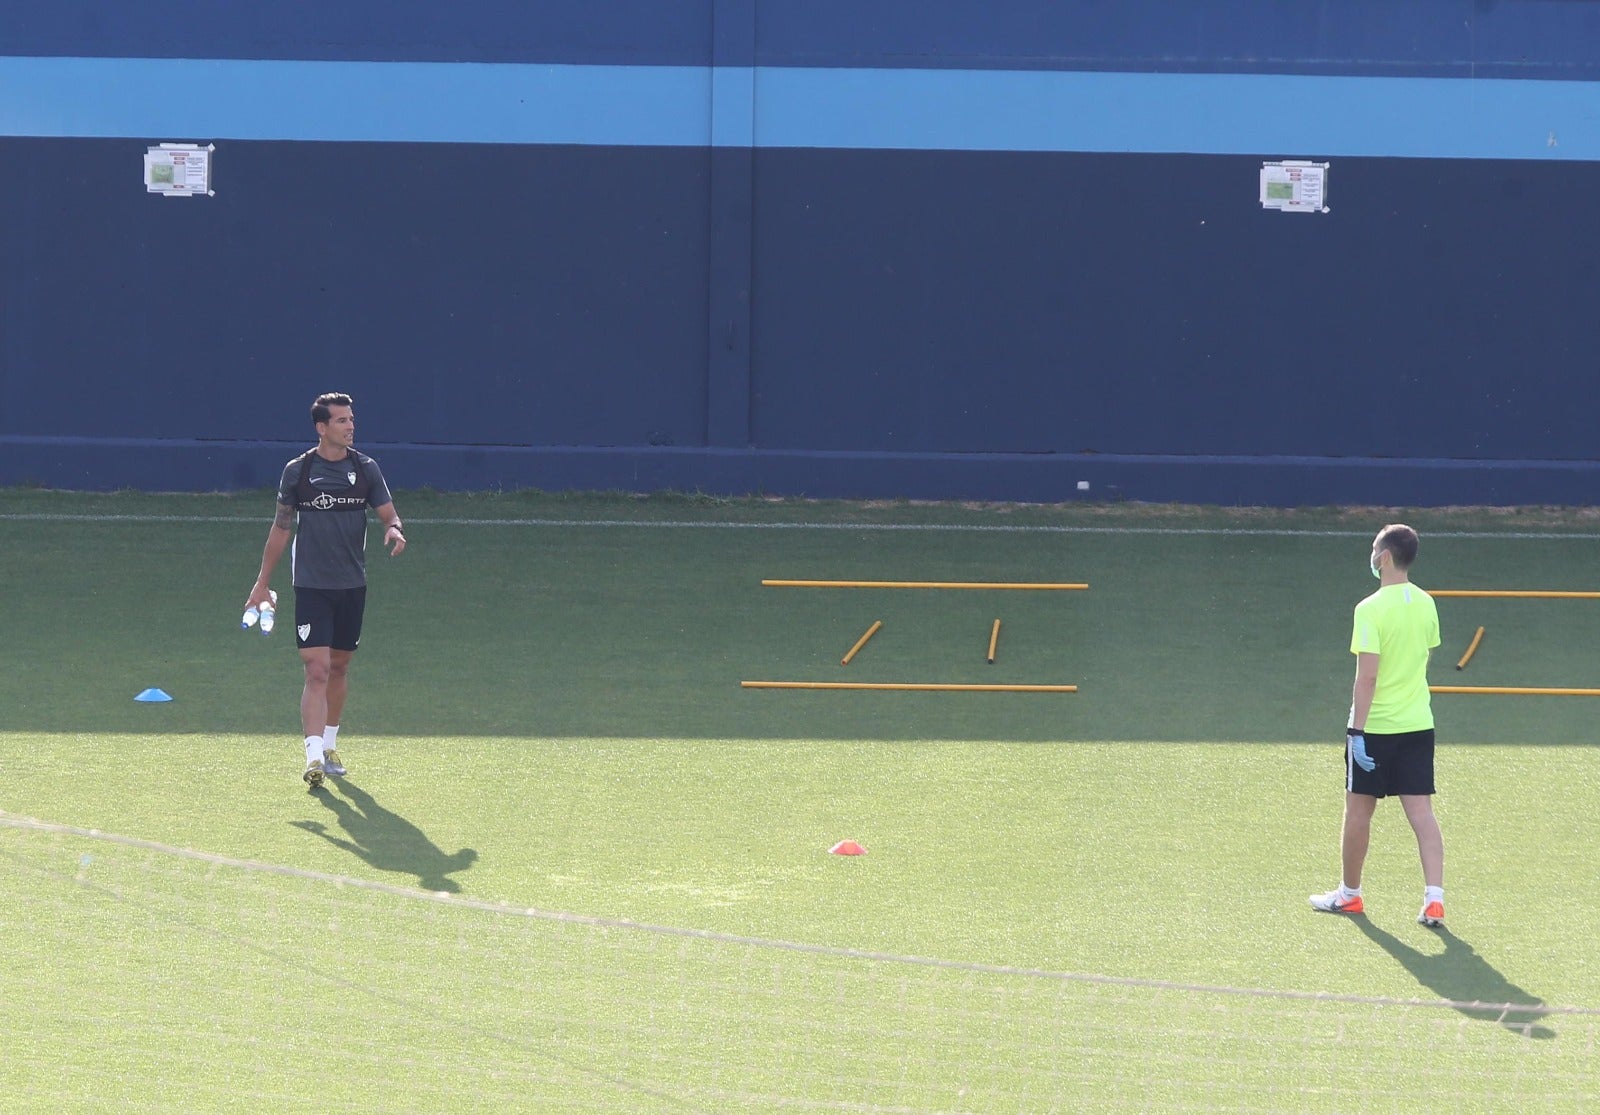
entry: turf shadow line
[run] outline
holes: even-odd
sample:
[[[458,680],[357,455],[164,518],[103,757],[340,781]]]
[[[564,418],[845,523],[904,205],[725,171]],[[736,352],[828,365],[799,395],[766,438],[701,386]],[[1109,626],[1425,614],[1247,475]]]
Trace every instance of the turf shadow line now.
[[[1267,528],[1232,525],[1217,527],[1178,527],[1070,524],[1019,524],[759,521],[672,519],[573,519],[538,517],[481,518],[413,516],[410,522],[435,526],[594,528],[738,529],[765,531],[853,531],[1006,534],[1118,535],[1313,538],[1371,538],[1371,530],[1302,528]],[[271,517],[243,516],[109,513],[0,512],[0,521],[33,522],[95,522],[226,524],[260,525]],[[1530,530],[1518,531],[1470,530],[1427,530],[1428,537],[1464,540],[1545,540],[1598,541],[1600,534],[1587,531]]]

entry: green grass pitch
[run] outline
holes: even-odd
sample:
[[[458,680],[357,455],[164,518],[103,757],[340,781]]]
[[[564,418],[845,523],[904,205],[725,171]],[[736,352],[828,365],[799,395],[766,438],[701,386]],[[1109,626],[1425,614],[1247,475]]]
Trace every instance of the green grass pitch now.
[[[7,1110],[765,1111],[1342,1110],[1352,1074],[1370,1084],[1359,1109],[1590,1110],[1600,1101],[1600,908],[1592,893],[1600,826],[1600,698],[1438,696],[1440,815],[1446,836],[1449,933],[1416,927],[1420,869],[1398,806],[1380,807],[1366,881],[1367,919],[1313,915],[1304,896],[1336,883],[1350,607],[1372,588],[1366,548],[1378,525],[1405,516],[1424,536],[1415,579],[1426,588],[1595,589],[1596,520],[1580,511],[1263,511],[1100,505],[1053,508],[401,492],[411,548],[394,561],[372,545],[369,611],[341,744],[351,778],[313,795],[299,782],[298,675],[287,608],[271,639],[237,627],[271,514],[271,495],[95,495],[0,491],[4,662],[0,678],[1,1090]],[[1600,601],[1443,600],[1435,684],[1600,687]],[[1079,685],[1075,694],[753,691],[743,680]],[[768,588],[762,578],[1089,582],[1086,592]],[[1522,1004],[1520,1014],[1405,1005],[1416,1000]],[[847,667],[839,660],[875,619],[884,624]],[[1487,634],[1467,670],[1453,669],[1480,624]],[[868,848],[861,858],[826,854],[847,837]],[[173,694],[167,705],[132,701],[147,686]],[[984,661],[993,620],[1002,620],[996,663]]]

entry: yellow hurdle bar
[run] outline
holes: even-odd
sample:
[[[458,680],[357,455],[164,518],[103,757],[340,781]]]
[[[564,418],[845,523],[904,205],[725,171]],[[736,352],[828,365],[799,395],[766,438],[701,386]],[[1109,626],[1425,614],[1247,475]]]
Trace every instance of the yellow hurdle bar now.
[[[1447,686],[1429,686],[1430,692],[1448,694],[1536,695],[1593,696],[1600,696],[1600,689],[1588,688],[1493,687]]]
[[[1463,670],[1468,661],[1472,658],[1483,637],[1485,630],[1484,626],[1479,626],[1464,655],[1458,662],[1456,667],[1458,671]]]
[[[1001,624],[1000,619],[996,618],[993,623],[986,660],[988,664],[994,664],[996,656],[996,647]]]
[[[1600,599],[1600,591],[1511,590],[1426,590],[1433,597],[1479,598]]]
[[[942,589],[1005,590],[1087,590],[1090,586],[1086,583],[959,582],[911,581],[797,580],[774,579],[762,579],[761,584],[768,587],[837,588]]]
[[[755,689],[854,690],[966,692],[1040,692],[1063,693],[1077,692],[1078,687],[1073,685],[987,684],[923,683],[865,683],[843,682],[767,681],[741,681],[741,687]]]
[[[843,657],[840,665],[848,665],[853,658],[873,635],[882,627],[882,620],[875,621]]]

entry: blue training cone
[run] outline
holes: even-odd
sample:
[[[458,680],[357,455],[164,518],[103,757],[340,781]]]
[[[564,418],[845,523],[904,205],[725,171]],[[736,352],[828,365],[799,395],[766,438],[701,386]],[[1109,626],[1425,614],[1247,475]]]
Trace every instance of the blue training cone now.
[[[141,702],[166,702],[174,699],[160,688],[147,688],[136,696],[135,700]]]

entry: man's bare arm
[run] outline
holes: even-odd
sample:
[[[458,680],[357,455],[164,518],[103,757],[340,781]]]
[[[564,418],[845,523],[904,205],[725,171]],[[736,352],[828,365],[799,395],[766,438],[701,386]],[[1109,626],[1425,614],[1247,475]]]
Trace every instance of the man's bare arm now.
[[[246,607],[257,607],[269,598],[271,575],[291,539],[295,513],[294,508],[278,502],[276,513],[265,544],[259,573],[248,597]]]

